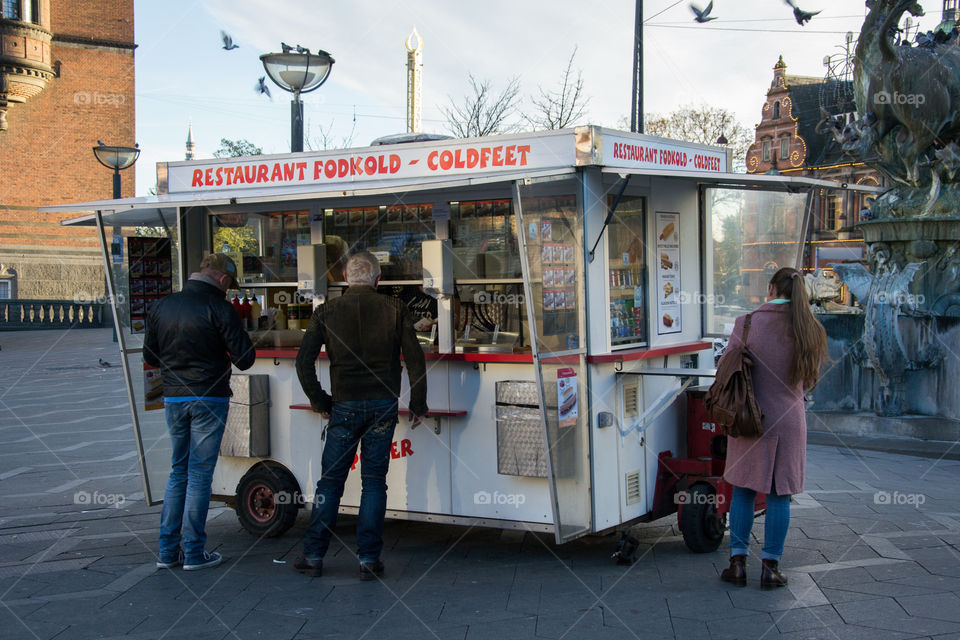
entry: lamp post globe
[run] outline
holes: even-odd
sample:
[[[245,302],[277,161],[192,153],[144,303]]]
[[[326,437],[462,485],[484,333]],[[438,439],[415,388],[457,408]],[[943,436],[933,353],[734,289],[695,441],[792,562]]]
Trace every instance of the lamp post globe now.
[[[113,179],[113,199],[119,199],[121,195],[120,171],[131,167],[138,159],[140,152],[138,146],[130,147],[99,144],[93,147],[93,152],[99,163],[108,168],[113,170],[114,174]]]
[[[312,53],[308,50],[298,46],[302,51],[289,51],[281,53],[269,53],[261,55],[260,59],[267,74],[273,82],[283,90],[293,93],[293,99],[291,103],[291,152],[299,152],[303,150],[303,107],[299,95],[315,90],[324,84],[328,77],[335,61],[330,54],[322,50]]]

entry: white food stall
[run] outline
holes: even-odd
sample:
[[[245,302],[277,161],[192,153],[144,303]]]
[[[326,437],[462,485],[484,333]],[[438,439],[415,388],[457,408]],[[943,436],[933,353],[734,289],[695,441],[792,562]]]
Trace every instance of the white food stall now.
[[[397,428],[388,478],[388,517],[552,532],[559,543],[677,510],[663,495],[661,456],[687,456],[684,388],[714,368],[711,336],[728,332],[734,318],[762,301],[771,269],[797,263],[810,213],[810,190],[839,189],[835,183],[799,178],[728,173],[727,150],[589,126],[542,133],[424,142],[331,151],[160,163],[157,196],[48,207],[43,210],[77,212],[66,224],[98,226],[113,308],[121,327],[119,341],[148,504],[161,502],[171,457],[157,373],[144,366],[141,351],[145,317],[153,301],[178,288],[209,251],[232,254],[240,268],[241,293],[247,295],[250,328],[259,356],[253,368],[236,376],[229,421],[213,483],[214,498],[234,505],[245,528],[257,534],[278,535],[291,526],[299,508],[310,505],[320,468],[325,421],[310,411],[294,370],[297,348],[312,305],[343,293],[342,260],[351,250],[368,249],[380,258],[383,274],[380,291],[401,298],[413,312],[428,364],[428,425],[411,432],[403,416]],[[360,476],[351,473],[340,509],[354,514],[359,506]],[[329,390],[328,364],[323,353],[316,366]]]

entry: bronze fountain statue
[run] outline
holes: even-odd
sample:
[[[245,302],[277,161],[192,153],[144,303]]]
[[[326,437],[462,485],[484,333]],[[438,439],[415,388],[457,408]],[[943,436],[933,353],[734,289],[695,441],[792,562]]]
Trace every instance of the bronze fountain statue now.
[[[857,297],[864,312],[863,351],[880,387],[875,409],[882,415],[898,415],[907,409],[905,401],[909,383],[905,372],[938,367],[946,353],[960,354],[956,317],[960,319],[960,260],[957,250],[960,239],[960,35],[955,28],[920,35],[914,44],[899,36],[898,26],[904,15],[923,16],[923,9],[917,0],[867,0],[868,11],[856,47],[853,77],[854,101],[860,118],[845,126],[840,118],[823,112],[819,130],[831,133],[847,154],[871,165],[888,177],[893,186],[875,199],[870,210],[858,223],[868,247],[872,273],[860,265],[838,265],[835,270]]]

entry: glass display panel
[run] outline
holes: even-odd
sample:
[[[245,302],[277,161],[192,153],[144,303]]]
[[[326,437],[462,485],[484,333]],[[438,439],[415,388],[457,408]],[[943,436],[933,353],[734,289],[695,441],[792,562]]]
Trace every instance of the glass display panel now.
[[[450,202],[451,214],[450,234],[454,253],[454,279],[518,279],[522,276],[516,234],[516,224],[513,214],[512,201],[508,199]]]
[[[228,254],[237,265],[240,282],[247,283],[297,282],[297,246],[310,244],[309,211],[305,210],[218,214],[210,216],[211,251]]]
[[[583,221],[574,196],[525,198],[520,202],[522,220],[518,223],[522,244],[521,254],[529,298],[526,302],[534,335],[532,342],[548,455],[555,535],[559,543],[590,533],[592,520],[591,513],[588,417],[589,407],[585,376],[585,345],[579,336],[586,335],[583,308]]]
[[[704,188],[705,219],[707,227],[707,245],[705,249],[705,326],[707,335],[730,335],[737,317],[749,312],[765,301],[770,278],[776,270],[784,266],[795,267],[802,233],[807,197],[806,193],[795,193],[715,188]]]
[[[646,286],[647,278],[645,231],[645,200],[641,197],[622,197],[606,231],[608,247],[608,283],[610,295],[610,328],[611,344],[615,346],[646,343],[648,339]]]
[[[453,307],[454,315],[454,332],[457,351],[504,352],[529,351],[529,344],[526,309],[522,283],[501,283],[497,284],[469,285],[457,284]]]
[[[363,250],[369,251],[379,258],[382,273],[381,281],[422,280],[422,257],[421,242],[435,238],[435,224],[433,220],[432,204],[394,204],[396,205],[328,209],[324,210],[323,230],[328,254],[328,264],[333,264],[334,259],[331,254],[343,255]],[[342,268],[328,277],[334,281],[342,281]]]

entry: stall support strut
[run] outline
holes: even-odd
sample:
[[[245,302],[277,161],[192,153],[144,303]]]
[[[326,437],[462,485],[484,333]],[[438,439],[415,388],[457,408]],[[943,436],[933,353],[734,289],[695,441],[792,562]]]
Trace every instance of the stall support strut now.
[[[621,186],[609,210],[597,239],[594,244],[589,253],[589,262],[592,263],[594,259],[595,250],[602,238],[604,230],[606,229],[614,215],[632,174],[627,174],[622,180]]]

